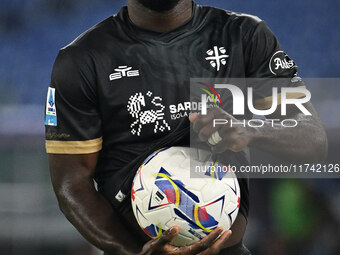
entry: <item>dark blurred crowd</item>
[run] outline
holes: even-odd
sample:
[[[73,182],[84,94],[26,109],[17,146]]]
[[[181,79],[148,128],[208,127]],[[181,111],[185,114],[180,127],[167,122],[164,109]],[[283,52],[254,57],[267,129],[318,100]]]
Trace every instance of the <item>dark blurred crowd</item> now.
[[[339,180],[308,180],[278,179],[272,180],[268,179],[266,180],[251,180],[251,204],[248,234],[248,243],[251,250],[256,254],[273,255],[284,255],[291,254],[298,255],[302,254],[315,255],[334,255],[339,254],[340,246],[340,203]]]
[[[39,0],[32,0],[28,1],[18,0],[4,0],[0,2],[0,91],[5,88],[7,93],[0,93],[0,104],[15,103],[43,104],[47,86],[49,86],[50,74],[54,60],[59,49],[69,43],[78,35],[85,30],[97,23],[102,19],[114,13],[117,5],[125,1],[116,1],[102,0],[99,6],[96,1],[84,0],[51,0],[47,1]],[[92,10],[96,4],[97,13],[93,13]]]
[[[88,0],[32,0],[28,1],[20,0],[1,0],[0,8],[0,90],[6,88],[6,94],[0,92],[0,103],[14,102],[19,103],[41,104],[49,82],[52,65],[58,50],[69,43],[78,35],[100,21],[118,11],[122,5],[126,5],[126,0],[113,1],[109,0],[94,1]],[[336,33],[339,23],[337,11],[340,4],[337,0],[318,1],[314,0],[306,2],[302,0],[271,1],[261,5],[261,1],[241,1],[196,0],[201,4],[211,5],[237,11],[245,12],[257,15],[266,21],[280,40],[284,48],[296,61],[301,68],[299,73],[307,77],[336,77],[338,73],[339,59],[334,54],[339,53],[339,46],[340,40]]]

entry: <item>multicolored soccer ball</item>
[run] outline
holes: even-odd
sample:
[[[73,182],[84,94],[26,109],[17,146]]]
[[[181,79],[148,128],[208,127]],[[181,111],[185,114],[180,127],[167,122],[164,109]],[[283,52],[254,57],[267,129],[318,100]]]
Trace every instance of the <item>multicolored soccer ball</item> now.
[[[131,194],[132,207],[137,221],[146,234],[153,238],[159,238],[163,232],[175,225],[179,226],[180,231],[171,244],[177,246],[182,246],[189,245],[203,238],[220,225],[225,231],[230,228],[237,216],[240,204],[240,189],[236,176],[224,166],[218,162],[202,162],[200,159],[191,157],[192,149],[184,147],[172,147],[159,150],[150,155],[140,167],[134,179]],[[194,164],[207,170],[198,174],[191,167]],[[218,171],[215,169],[223,169],[223,171]]]

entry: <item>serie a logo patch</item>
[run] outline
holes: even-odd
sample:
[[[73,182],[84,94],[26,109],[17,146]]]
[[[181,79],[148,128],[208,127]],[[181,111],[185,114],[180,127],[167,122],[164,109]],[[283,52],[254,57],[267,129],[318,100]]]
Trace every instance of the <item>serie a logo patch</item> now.
[[[46,104],[45,123],[45,125],[52,126],[57,126],[57,116],[55,98],[55,88],[53,88],[49,87],[48,90]]]

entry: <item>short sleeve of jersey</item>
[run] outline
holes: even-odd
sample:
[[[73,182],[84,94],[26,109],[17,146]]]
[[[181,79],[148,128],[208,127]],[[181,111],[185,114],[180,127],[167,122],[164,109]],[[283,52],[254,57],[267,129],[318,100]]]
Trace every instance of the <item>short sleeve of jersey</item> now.
[[[298,68],[294,61],[283,51],[277,39],[267,25],[261,20],[257,25],[253,33],[249,39],[248,37],[248,43],[245,48],[246,76],[251,84],[248,84],[248,87],[253,87],[254,91],[254,107],[257,109],[269,109],[272,105],[272,88],[277,87],[280,94],[280,87],[298,87],[303,88],[305,86],[301,78],[297,77]],[[304,96],[302,93],[289,93],[286,98],[293,99]],[[278,104],[282,103],[279,96]]]
[[[86,154],[100,151],[102,147],[101,121],[96,97],[95,76],[94,69],[90,57],[75,50],[66,48],[60,51],[55,62],[52,73],[51,84],[48,90],[46,105],[45,121],[46,147],[47,153],[56,154]]]

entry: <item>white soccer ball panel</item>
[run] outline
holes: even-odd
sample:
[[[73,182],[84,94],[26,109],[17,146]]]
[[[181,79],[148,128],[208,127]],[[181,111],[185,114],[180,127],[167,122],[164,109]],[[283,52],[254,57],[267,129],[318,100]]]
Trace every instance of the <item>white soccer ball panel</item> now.
[[[238,213],[240,201],[240,191],[238,182],[236,176],[230,172],[209,173],[205,174],[191,172],[190,164],[206,165],[208,170],[212,162],[199,162],[199,156],[196,160],[190,159],[191,149],[183,147],[171,147],[154,153],[146,159],[144,163],[140,168],[135,177],[131,194],[133,211],[141,228],[152,238],[157,238],[164,231],[175,225],[180,226],[180,233],[171,243],[177,246],[189,245],[201,239],[218,226],[220,226],[227,231],[235,220]],[[206,151],[201,154],[206,156]],[[195,179],[191,176],[200,177]]]

